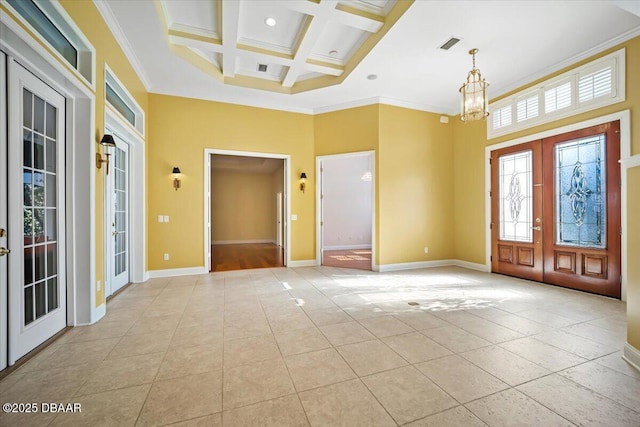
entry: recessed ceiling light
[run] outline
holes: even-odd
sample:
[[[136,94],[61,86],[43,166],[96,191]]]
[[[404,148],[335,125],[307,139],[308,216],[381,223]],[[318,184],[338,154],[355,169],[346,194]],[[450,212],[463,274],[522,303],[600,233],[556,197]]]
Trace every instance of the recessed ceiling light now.
[[[378,75],[374,74],[370,74],[365,77],[369,80],[376,80],[378,77]]]
[[[276,25],[277,21],[272,17],[266,17],[264,21],[267,26],[273,27]]]

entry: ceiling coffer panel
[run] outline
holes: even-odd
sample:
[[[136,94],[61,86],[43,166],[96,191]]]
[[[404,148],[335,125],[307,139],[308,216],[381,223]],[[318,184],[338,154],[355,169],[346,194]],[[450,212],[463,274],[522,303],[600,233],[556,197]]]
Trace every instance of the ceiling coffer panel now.
[[[221,34],[220,27],[219,6],[218,1],[186,0],[180,1],[163,1],[163,6],[165,10],[167,24],[171,30],[189,33],[197,35],[219,39]]]
[[[240,6],[240,16],[238,26],[238,43],[274,51],[281,53],[291,54],[296,45],[307,16],[303,14],[286,7],[287,2],[253,1],[241,1]],[[276,21],[274,26],[266,25],[265,19],[272,18]]]
[[[317,40],[312,50],[310,58],[342,65],[346,64],[356,50],[366,39],[369,36],[369,32],[335,22],[329,22],[324,28],[320,36]]]
[[[197,67],[218,78],[222,83],[291,94],[342,83],[347,76],[412,3],[393,0],[227,0],[159,0],[169,42],[192,50],[191,56],[184,54],[185,50],[175,50],[179,55]],[[393,7],[401,12],[392,14],[386,19]],[[373,38],[372,43],[366,43],[369,38]],[[205,59],[212,67],[201,61]],[[367,53],[361,50],[366,45]]]

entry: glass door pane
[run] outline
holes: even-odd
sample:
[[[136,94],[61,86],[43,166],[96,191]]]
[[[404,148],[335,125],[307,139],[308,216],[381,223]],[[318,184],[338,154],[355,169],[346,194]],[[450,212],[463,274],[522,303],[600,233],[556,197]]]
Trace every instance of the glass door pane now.
[[[27,89],[23,87],[23,126],[22,130],[23,138],[22,146],[23,150],[22,184],[23,192],[22,202],[24,257],[23,293],[24,325],[27,325],[55,310],[59,307],[58,271],[57,176],[57,108]]]
[[[499,226],[500,231],[499,236],[500,240],[527,242],[532,242],[532,219],[533,203],[532,184],[533,180],[532,157],[532,150],[517,153],[499,156]]]

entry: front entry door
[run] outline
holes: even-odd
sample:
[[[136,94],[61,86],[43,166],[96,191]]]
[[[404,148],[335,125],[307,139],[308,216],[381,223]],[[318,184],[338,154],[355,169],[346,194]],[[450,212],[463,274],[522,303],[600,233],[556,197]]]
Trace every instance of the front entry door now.
[[[9,365],[55,334],[66,326],[65,226],[65,98],[14,61],[8,60],[8,151],[6,160],[8,165],[8,224],[7,228],[8,248],[12,252],[8,255],[9,337]]]
[[[129,250],[129,168],[128,145],[118,135],[107,129],[109,133],[113,134],[116,145],[110,158],[109,173],[106,178],[106,199],[105,207],[107,222],[108,254],[106,263],[108,272],[107,283],[107,296],[111,295],[129,283],[129,261],[130,257]]]
[[[619,151],[619,122],[613,122],[495,151],[491,153],[492,176],[492,271],[496,272],[619,298],[621,294],[620,184]]]

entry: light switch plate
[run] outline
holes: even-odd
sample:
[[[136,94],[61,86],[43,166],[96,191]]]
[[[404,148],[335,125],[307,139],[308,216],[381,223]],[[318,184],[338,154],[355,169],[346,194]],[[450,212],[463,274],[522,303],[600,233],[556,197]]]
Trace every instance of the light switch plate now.
[[[164,217],[164,222],[167,223],[169,222],[169,217],[170,216],[166,215]]]
[[[294,221],[298,220],[297,219],[297,214],[292,214],[291,216],[291,220]]]
[[[158,221],[159,223],[163,223],[164,221],[163,217],[164,218],[162,215],[158,215]]]

